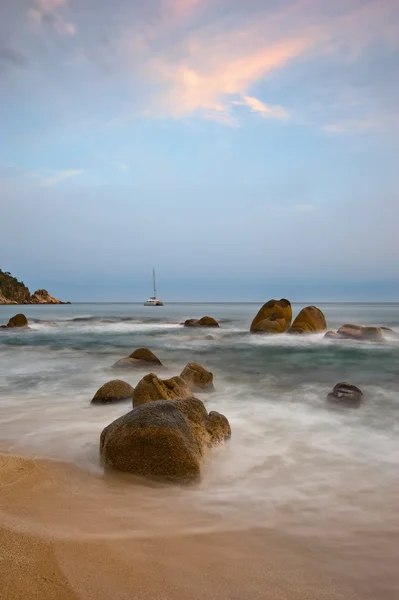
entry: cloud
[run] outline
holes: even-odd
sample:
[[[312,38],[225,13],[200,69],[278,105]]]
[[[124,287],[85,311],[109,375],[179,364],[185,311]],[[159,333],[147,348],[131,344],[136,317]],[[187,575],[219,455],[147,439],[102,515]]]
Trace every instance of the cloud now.
[[[74,170],[66,170],[53,173],[49,176],[43,177],[36,174],[35,177],[39,179],[40,185],[44,187],[48,187],[62,182],[73,177],[83,174],[83,170]]]
[[[235,31],[227,34],[203,40],[192,38],[186,40],[182,49],[182,58],[157,57],[149,63],[149,69],[153,76],[165,85],[165,91],[162,97],[162,104],[157,107],[168,115],[176,118],[195,114],[206,118],[231,116],[231,107],[237,104],[237,96],[254,111],[260,112],[273,118],[287,118],[288,114],[281,107],[270,107],[246,94],[252,87],[274,71],[283,67],[291,60],[303,54],[310,47],[311,41],[307,36],[296,37],[279,42],[260,45],[256,35],[249,43],[250,30],[242,32],[243,43],[240,48]]]
[[[37,26],[39,26],[46,23],[52,25],[52,26],[58,34],[72,36],[76,34],[76,28],[74,24],[67,19],[63,13],[63,9],[66,9],[68,4],[68,0],[35,0],[35,5],[28,10],[28,17],[31,22]]]
[[[258,99],[250,96],[243,96],[242,101],[236,101],[235,104],[247,106],[252,112],[257,113],[266,118],[281,120],[285,120],[290,118],[290,115],[288,111],[282,107],[278,106],[269,106],[264,103]]]

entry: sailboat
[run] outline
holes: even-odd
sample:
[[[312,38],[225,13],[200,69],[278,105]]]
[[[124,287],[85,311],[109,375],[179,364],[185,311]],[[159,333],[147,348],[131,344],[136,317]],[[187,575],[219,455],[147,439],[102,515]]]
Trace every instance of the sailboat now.
[[[149,298],[145,303],[144,301],[144,306],[162,306],[165,304],[164,303],[156,298],[156,284],[155,273],[155,269],[153,269],[153,296]]]

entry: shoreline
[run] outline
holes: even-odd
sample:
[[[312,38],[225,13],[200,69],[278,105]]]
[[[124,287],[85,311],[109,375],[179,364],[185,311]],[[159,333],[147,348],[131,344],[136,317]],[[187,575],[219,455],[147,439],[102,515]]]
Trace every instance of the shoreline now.
[[[394,581],[391,587],[384,581],[386,589],[379,589],[372,571],[357,574],[356,560],[349,564],[339,548],[328,550],[311,539],[292,537],[275,530],[259,528],[241,529],[227,528],[213,517],[208,524],[204,515],[192,515],[188,506],[185,514],[166,499],[160,515],[156,513],[133,482],[120,477],[108,478],[90,475],[69,464],[0,454],[0,582],[5,593],[4,600],[19,600],[24,597],[41,600],[109,599],[134,600],[240,599],[307,600],[366,600],[377,597],[381,600],[393,600],[396,595]]]

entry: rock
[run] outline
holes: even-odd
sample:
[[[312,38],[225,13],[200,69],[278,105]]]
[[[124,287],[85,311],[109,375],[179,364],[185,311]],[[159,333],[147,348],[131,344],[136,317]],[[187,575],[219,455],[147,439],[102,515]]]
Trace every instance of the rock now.
[[[283,333],[287,330],[291,323],[292,317],[292,308],[290,303],[287,299],[276,300],[272,299],[262,306],[262,307],[254,318],[251,324],[250,331],[254,333]]]
[[[340,336],[336,333],[338,332],[331,331],[327,331],[327,332],[324,336],[324,338],[331,339],[338,339]]]
[[[166,400],[177,400],[192,397],[192,393],[188,385],[182,378],[178,376],[163,380],[157,377],[154,373],[150,373],[141,379],[134,390],[133,399],[133,406],[137,406],[143,404],[155,401]]]
[[[115,369],[135,369],[139,366],[140,366],[139,362],[135,359],[129,358],[130,357],[126,357],[119,360],[115,363],[113,364],[112,368]]]
[[[219,328],[219,323],[214,319],[213,318],[208,316],[205,316],[198,320],[194,319],[189,319],[187,320],[182,324],[186,327],[204,327],[202,328],[209,327]]]
[[[288,331],[291,334],[297,334],[320,333],[326,331],[327,325],[325,317],[321,310],[314,306],[309,306],[301,310]]]
[[[120,401],[128,399],[132,399],[133,395],[134,389],[131,385],[121,380],[112,380],[103,385],[96,393],[91,402],[93,404],[100,404],[111,403]]]
[[[215,411],[211,411],[208,416],[207,428],[211,436],[211,444],[214,445],[219,444],[231,438],[231,428],[228,419],[223,415]]]
[[[357,325],[349,324],[345,324],[338,329],[337,334],[342,338],[363,341],[382,341],[383,337],[381,328],[377,327],[372,327],[368,326],[366,327]]]
[[[106,427],[101,434],[100,443],[100,455],[104,466],[137,475],[174,481],[182,481],[195,479],[200,476],[202,465],[202,449],[191,428],[187,418],[179,408],[179,403],[168,401],[152,402],[138,406]]]
[[[28,326],[28,321],[25,315],[23,314],[17,314],[9,320],[7,327],[24,327]]]
[[[183,323],[184,327],[198,327],[198,320],[196,319],[188,319]]]
[[[209,391],[214,390],[213,381],[213,374],[197,363],[191,362],[184,368],[180,376],[184,381],[186,381],[191,391],[202,391],[206,390]]]
[[[333,389],[333,391],[327,395],[327,399],[331,402],[344,405],[351,407],[359,407],[362,402],[363,398],[363,394],[361,390],[357,387],[351,384],[344,382],[337,384]]]
[[[208,414],[204,405],[199,399],[193,397],[182,400],[150,402],[136,407],[127,414],[116,420],[103,430],[100,440],[100,455],[104,466],[132,473],[137,475],[174,481],[182,481],[196,479],[201,473],[204,457],[208,448],[229,438],[232,433],[226,417],[217,413]]]
[[[137,348],[130,356],[129,354],[129,358],[144,362],[149,362],[154,363],[159,365],[163,365],[162,364],[161,362],[153,352],[147,348]]]
[[[214,318],[207,316],[205,316],[198,320],[198,322],[200,327],[212,327],[219,328],[219,324]]]
[[[37,304],[62,304],[62,302],[58,299],[51,296],[47,290],[43,289],[40,289],[35,291],[32,295],[30,299],[30,303]]]
[[[215,337],[214,336],[209,334],[210,335],[206,335],[205,338],[207,340],[215,340]]]

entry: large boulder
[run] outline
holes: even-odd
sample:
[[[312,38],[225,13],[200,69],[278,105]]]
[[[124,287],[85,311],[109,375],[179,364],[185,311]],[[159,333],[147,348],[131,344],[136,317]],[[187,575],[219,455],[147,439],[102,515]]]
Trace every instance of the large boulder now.
[[[142,476],[178,481],[195,479],[200,475],[202,464],[202,449],[191,428],[187,418],[179,408],[179,404],[171,401],[159,401],[138,406],[128,413],[115,421],[103,430],[100,440],[100,455],[104,466]]]
[[[355,408],[358,408],[362,402],[363,398],[363,394],[361,390],[356,386],[345,382],[341,382],[334,387],[332,392],[327,395],[327,400],[333,403]]]
[[[204,456],[208,448],[229,438],[231,434],[230,427],[226,418],[218,413],[207,413],[205,406],[199,399],[192,397],[183,400],[150,402],[136,407],[127,414],[116,420],[103,430],[100,440],[100,456],[105,466],[143,476],[178,481],[194,479],[200,475]]]
[[[327,323],[324,315],[320,309],[314,306],[308,306],[301,310],[288,331],[291,334],[297,334],[320,333],[326,331],[327,327]]]
[[[250,331],[254,333],[283,333],[287,330],[291,323],[292,317],[292,308],[290,303],[287,299],[276,300],[272,299],[262,306],[262,307],[254,318],[251,324]]]
[[[350,324],[345,324],[339,328],[337,332],[338,336],[342,338],[363,341],[381,341],[383,337],[381,328],[378,327],[362,326]]]
[[[214,390],[213,381],[213,373],[209,371],[199,364],[194,362],[191,362],[184,368],[180,376],[184,381],[186,381],[191,391],[209,391]]]
[[[213,318],[208,316],[205,316],[198,320],[196,319],[190,319],[186,320],[183,324],[185,327],[210,328],[217,328],[219,327],[219,323]]]
[[[96,393],[91,401],[92,404],[101,404],[112,403],[122,401],[128,399],[132,400],[133,396],[134,388],[129,384],[121,380],[112,380],[103,385]]]
[[[137,406],[143,404],[156,401],[165,400],[179,400],[191,397],[193,395],[187,383],[182,378],[178,376],[163,380],[157,377],[154,373],[150,373],[141,379],[134,390],[133,399],[133,406]]]
[[[28,321],[25,315],[23,314],[18,314],[9,319],[9,321],[7,327],[11,328],[18,327],[24,327],[28,326]]]

